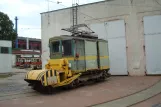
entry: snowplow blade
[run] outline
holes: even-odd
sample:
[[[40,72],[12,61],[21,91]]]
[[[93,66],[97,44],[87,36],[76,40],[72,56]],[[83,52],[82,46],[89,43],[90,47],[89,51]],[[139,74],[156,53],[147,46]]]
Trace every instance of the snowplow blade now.
[[[32,71],[28,71],[25,77],[25,81],[30,80],[41,81],[41,79],[42,75],[45,73],[45,70],[30,70]]]

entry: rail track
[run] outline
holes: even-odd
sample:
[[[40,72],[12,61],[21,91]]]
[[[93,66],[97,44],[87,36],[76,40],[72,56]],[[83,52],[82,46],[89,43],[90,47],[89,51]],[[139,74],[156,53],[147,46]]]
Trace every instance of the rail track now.
[[[108,101],[96,104],[88,106],[89,107],[102,107],[98,105],[106,104],[105,105],[107,104],[108,107],[108,103],[114,102],[115,103],[119,100],[125,98],[129,98],[127,97],[132,96],[136,94],[141,93],[153,87],[155,87],[155,85],[160,85],[161,87],[161,79],[159,79],[156,83],[144,89],[139,91],[125,96],[118,98]],[[151,96],[140,101],[138,101],[128,105],[126,105],[126,107],[130,107],[141,103],[142,102],[147,101],[147,100],[152,98],[160,94],[161,94],[161,91],[158,92],[158,93]],[[157,107],[161,107],[160,104],[159,106],[155,106]],[[148,94],[147,92],[146,94]]]
[[[159,93],[146,99],[136,103],[132,104],[126,107],[131,107],[135,105],[139,104],[152,98],[161,94],[161,93]],[[151,107],[161,107],[161,103],[157,103],[159,104],[155,104]]]

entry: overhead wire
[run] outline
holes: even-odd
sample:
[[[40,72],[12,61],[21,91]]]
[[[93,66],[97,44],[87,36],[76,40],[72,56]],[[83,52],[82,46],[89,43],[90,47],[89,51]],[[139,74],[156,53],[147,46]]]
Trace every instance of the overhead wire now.
[[[42,28],[21,28],[18,30],[40,30]]]
[[[90,15],[86,14],[83,12],[79,11],[79,13],[89,17],[93,19],[94,20],[98,20],[96,21],[102,22],[102,21]],[[66,8],[70,8],[70,6],[63,5],[62,2],[57,2],[59,1],[55,2],[50,0],[48,0],[49,2],[56,3],[59,5],[60,5]],[[148,5],[144,6],[146,5],[135,5],[133,4],[133,0],[130,0],[130,1],[133,6],[142,7],[153,7],[155,6]],[[120,6],[129,7],[132,5],[128,5],[114,4],[106,4],[104,5],[115,6]],[[157,0],[154,0],[158,3],[157,4],[161,5]],[[104,1],[107,2],[109,1]]]
[[[161,4],[156,0],[154,0],[157,4],[161,6]]]
[[[153,7],[155,6],[147,5],[135,5],[133,2],[135,1],[131,0],[130,1],[130,5],[114,4],[104,4],[106,5],[113,6],[117,6],[130,7],[132,4],[132,6],[141,7]],[[79,12],[79,13],[89,17],[93,19],[94,20],[96,20],[100,22],[104,22],[103,21],[96,18],[92,16],[87,14],[80,11]],[[67,6],[60,3],[49,0],[48,1],[50,2],[57,3],[57,4],[67,8],[70,8],[70,6]],[[157,0],[153,0],[157,2],[156,3],[160,5],[161,7],[161,5]],[[109,1],[104,1],[107,2]],[[104,26],[106,26],[105,24]],[[107,29],[106,28],[106,30],[107,30]],[[107,33],[107,32],[106,31],[106,33]]]
[[[95,20],[99,20],[98,21],[102,22],[102,21],[91,16],[84,13],[80,11],[79,10],[80,13],[89,17]],[[69,8],[69,7],[60,3],[57,5],[65,6],[63,7]],[[58,3],[50,0],[48,0],[48,1],[50,1],[48,2]]]

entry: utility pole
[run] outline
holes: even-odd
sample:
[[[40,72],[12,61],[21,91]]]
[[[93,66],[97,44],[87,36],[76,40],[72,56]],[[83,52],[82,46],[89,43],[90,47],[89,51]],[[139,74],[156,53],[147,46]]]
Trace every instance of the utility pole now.
[[[18,19],[16,15],[15,20],[15,30],[17,35],[15,43],[15,47],[18,48]]]

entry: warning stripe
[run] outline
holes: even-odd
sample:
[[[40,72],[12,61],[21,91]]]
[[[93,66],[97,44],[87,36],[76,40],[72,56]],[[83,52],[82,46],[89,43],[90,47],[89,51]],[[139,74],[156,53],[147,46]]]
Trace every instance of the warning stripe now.
[[[47,75],[45,73],[44,78],[44,85],[47,86],[47,76],[46,78]],[[47,73],[47,72],[46,71],[46,73]]]
[[[37,80],[39,80],[41,75],[45,72],[41,72],[43,73],[40,73],[36,79]]]
[[[44,85],[44,76],[42,76],[42,85]]]
[[[28,71],[26,75],[26,80],[28,77],[29,72],[30,72],[32,71]]]
[[[47,70],[46,73],[46,78],[49,77],[48,72]]]
[[[54,70],[52,70],[52,75],[55,76],[54,74]]]
[[[46,85],[48,85],[47,78],[49,77],[48,72],[50,71],[47,71],[46,74],[46,82],[45,80]]]
[[[37,80],[41,80],[41,78],[45,73],[46,72],[42,72],[42,74],[41,72],[37,78]]]
[[[51,70],[48,71],[48,76],[51,77],[51,73],[50,72]]]

